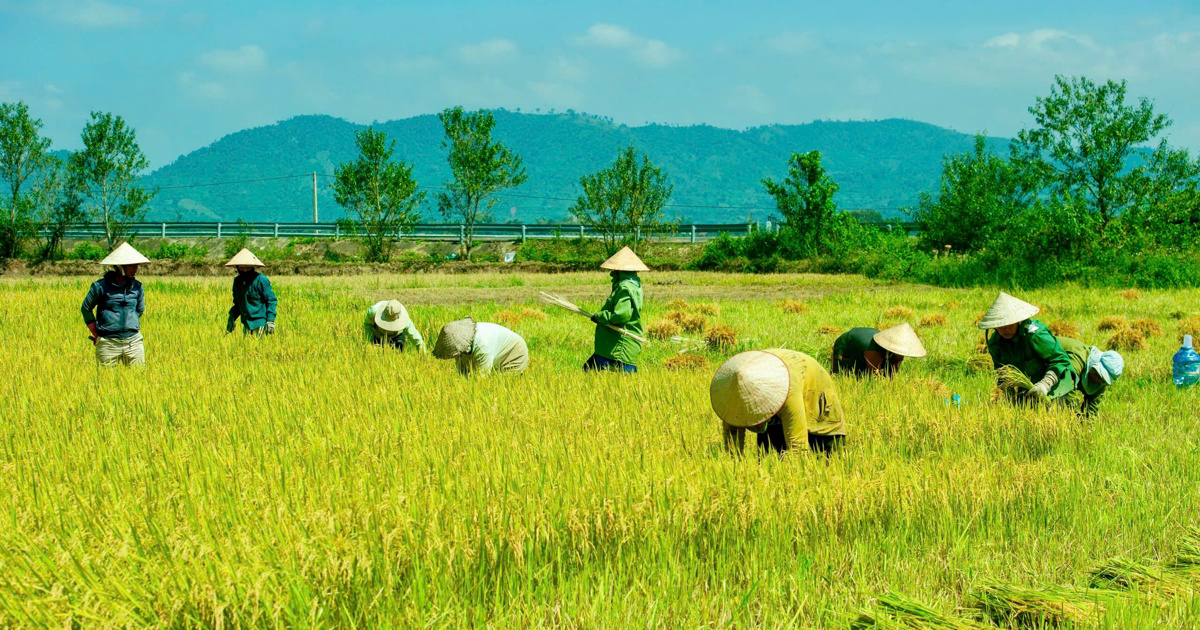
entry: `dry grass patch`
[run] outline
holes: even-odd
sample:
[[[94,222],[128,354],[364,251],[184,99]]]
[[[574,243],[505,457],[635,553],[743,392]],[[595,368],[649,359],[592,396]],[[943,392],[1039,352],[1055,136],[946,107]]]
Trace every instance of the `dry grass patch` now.
[[[701,355],[689,354],[678,354],[667,359],[663,365],[665,369],[673,371],[696,371],[708,369],[710,365],[709,360],[705,357]]]
[[[678,324],[672,321],[666,320],[658,320],[651,323],[646,329],[647,335],[651,338],[659,340],[667,340],[679,334],[680,328]]]
[[[1140,299],[1141,295],[1141,291],[1135,288],[1131,288],[1117,293],[1120,296],[1126,300],[1130,301],[1134,301]]]
[[[841,332],[839,328],[831,325],[820,325],[817,329],[817,333],[823,335],[837,335]]]
[[[710,317],[719,317],[720,313],[720,306],[714,303],[701,303],[703,304],[698,304],[693,307],[697,313]]]
[[[705,316],[700,314],[689,314],[691,315],[686,315],[680,320],[679,324],[683,330],[690,332],[701,332],[707,327],[707,320]]]
[[[1049,330],[1057,337],[1066,337],[1075,339],[1079,339],[1079,330],[1077,325],[1072,321],[1060,319],[1056,319],[1048,323]]]
[[[737,331],[729,325],[723,324],[717,324],[708,331],[705,337],[706,344],[711,349],[722,351],[730,349],[736,345],[738,336]]]
[[[1147,347],[1147,343],[1142,332],[1136,328],[1126,327],[1115,331],[1108,339],[1105,345],[1107,350],[1124,350],[1126,351],[1143,350]]]
[[[931,313],[922,318],[919,325],[923,327],[944,326],[947,322],[945,315],[938,313]]]
[[[681,326],[683,322],[688,317],[687,313],[680,311],[669,311],[663,315],[663,319],[674,323]]]
[[[810,310],[810,306],[806,303],[801,301],[788,299],[780,302],[776,305],[785,313],[798,314],[806,313]]]
[[[967,368],[971,373],[988,372],[993,371],[993,360],[989,354],[974,354],[967,362]]]
[[[1152,319],[1146,318],[1136,320],[1132,323],[1132,327],[1140,332],[1146,337],[1151,338],[1161,336],[1163,331],[1160,325]]]
[[[1180,320],[1177,326],[1179,341],[1182,342],[1183,336],[1190,335],[1194,338],[1200,338],[1200,316],[1193,316]]]
[[[891,318],[910,319],[916,314],[912,309],[902,305],[898,305],[888,308],[884,313],[884,317]]]
[[[1129,323],[1126,317],[1122,316],[1105,316],[1100,321],[1097,326],[1098,331],[1118,330],[1129,326]]]
[[[684,299],[680,298],[676,298],[666,303],[666,308],[673,311],[686,311],[690,308],[690,304]]]

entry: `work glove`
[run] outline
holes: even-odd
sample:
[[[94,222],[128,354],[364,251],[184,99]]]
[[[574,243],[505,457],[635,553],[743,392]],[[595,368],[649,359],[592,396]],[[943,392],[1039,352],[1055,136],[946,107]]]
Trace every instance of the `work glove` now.
[[[234,331],[236,323],[236,317],[230,317],[227,323],[226,334],[230,334]]]
[[[1060,381],[1056,373],[1048,371],[1041,380],[1032,387],[1027,394],[1027,396],[1043,400],[1047,397],[1051,389]]]
[[[95,322],[87,324],[87,327],[91,333],[89,338],[93,343],[93,345],[96,345],[98,341],[98,337],[97,326]]]
[[[268,321],[265,326],[265,334],[269,335],[273,335],[275,331],[275,321]]]

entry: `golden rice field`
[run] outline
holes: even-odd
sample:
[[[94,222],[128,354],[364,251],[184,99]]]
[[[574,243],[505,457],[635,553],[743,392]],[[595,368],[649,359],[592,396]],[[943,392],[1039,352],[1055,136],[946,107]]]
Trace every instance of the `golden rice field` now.
[[[996,292],[885,285],[854,277],[645,273],[648,323],[681,308],[737,331],[735,348],[700,351],[710,363],[699,371],[663,368],[679,347],[663,341],[646,350],[637,376],[580,373],[592,339],[588,321],[537,303],[538,290],[554,291],[594,310],[607,293],[606,275],[435,275],[273,279],[280,300],[279,333],[265,340],[223,334],[231,279],[156,278],[146,270],[145,369],[97,369],[78,309],[90,278],[0,280],[0,628],[846,628],[894,594],[975,625],[927,627],[997,627],[972,613],[980,592],[1066,588],[1093,609],[1095,626],[1116,628],[1197,627],[1200,609],[1187,571],[1173,588],[1141,587],[1143,592],[1085,591],[1092,568],[1116,556],[1159,567],[1187,555],[1200,504],[1200,389],[1177,392],[1168,379],[1177,330],[1200,309],[1200,291],[1143,291],[1133,299],[1112,290],[1063,289],[1017,293],[1044,308],[1043,319],[1074,323],[1085,341],[1101,346],[1113,331],[1096,332],[1102,316],[1155,321],[1163,332],[1127,354],[1127,368],[1097,418],[1084,422],[1067,411],[1018,409],[988,402],[993,379],[965,367],[982,337],[972,325]],[[917,324],[930,357],[909,362],[895,381],[839,380],[849,428],[848,448],[827,461],[807,453],[735,459],[724,453],[707,396],[708,379],[723,358],[743,349],[783,346],[826,358],[836,331],[903,320]],[[367,345],[360,336],[366,306],[399,296],[430,343],[442,323],[470,314],[483,322],[501,315],[527,339],[533,361],[524,376],[463,379],[450,363]],[[1017,615],[1001,626],[1050,624]]]

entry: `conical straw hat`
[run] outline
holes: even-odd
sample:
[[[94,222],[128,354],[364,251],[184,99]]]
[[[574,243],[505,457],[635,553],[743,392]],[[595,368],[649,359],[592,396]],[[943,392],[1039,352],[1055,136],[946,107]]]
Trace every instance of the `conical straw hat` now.
[[[910,324],[904,323],[874,334],[873,339],[878,345],[895,354],[907,357],[917,358],[926,356],[926,351],[915,331]]]
[[[471,317],[453,321],[443,326],[437,339],[432,353],[435,358],[444,359],[451,359],[470,351],[476,329],[476,323]]]
[[[149,263],[151,261],[127,243],[122,243],[102,260],[101,264],[106,265],[117,266]]]
[[[710,385],[710,399],[713,410],[724,423],[736,427],[750,427],[760,424],[774,415],[783,407],[790,390],[790,376],[787,366],[778,356],[762,351],[747,351],[734,356],[721,365],[713,376]]]
[[[609,270],[637,272],[650,270],[630,248],[626,246],[602,263],[600,267]]]
[[[1001,292],[987,312],[978,324],[978,328],[986,330],[1019,323],[1032,317],[1039,312],[1039,308],[1005,293]]]
[[[411,321],[407,312],[402,303],[397,300],[390,300],[384,309],[377,313],[374,318],[375,325],[381,329],[390,332],[397,332],[408,327]]]
[[[243,248],[228,262],[224,266],[229,267],[248,266],[255,267],[265,267],[264,263],[252,253],[249,249]]]

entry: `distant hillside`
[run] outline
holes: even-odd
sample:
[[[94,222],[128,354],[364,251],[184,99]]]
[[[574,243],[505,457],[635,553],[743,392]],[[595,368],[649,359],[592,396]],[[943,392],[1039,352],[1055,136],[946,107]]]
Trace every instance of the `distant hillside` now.
[[[774,203],[762,192],[761,177],[782,178],[791,153],[819,149],[831,174],[841,186],[836,200],[843,209],[875,209],[892,216],[937,184],[943,155],[969,150],[972,137],[929,124],[897,119],[868,122],[818,122],[802,125],[781,125],[736,131],[705,126],[678,127],[659,125],[628,127],[591,116],[575,114],[524,114],[499,110],[495,136],[523,155],[530,179],[495,207],[495,221],[565,220],[572,200],[579,194],[578,177],[611,163],[619,148],[632,143],[668,172],[675,186],[672,204],[699,206],[750,206],[758,209],[669,207],[668,215],[695,222],[726,222],[768,218]],[[146,184],[163,187],[153,205],[150,220],[311,221],[311,177],[229,185],[171,188],[180,186],[259,179],[312,173],[332,175],[337,164],[355,158],[354,133],[364,127],[330,116],[300,116],[273,125],[236,132],[146,176]],[[396,140],[395,159],[415,164],[414,174],[422,186],[441,186],[449,175],[438,117],[427,115],[375,125]],[[329,221],[344,215],[333,201],[329,177],[318,177],[320,219]],[[441,220],[432,205],[425,210],[425,221]],[[993,139],[994,147],[1001,151],[1008,141]]]

